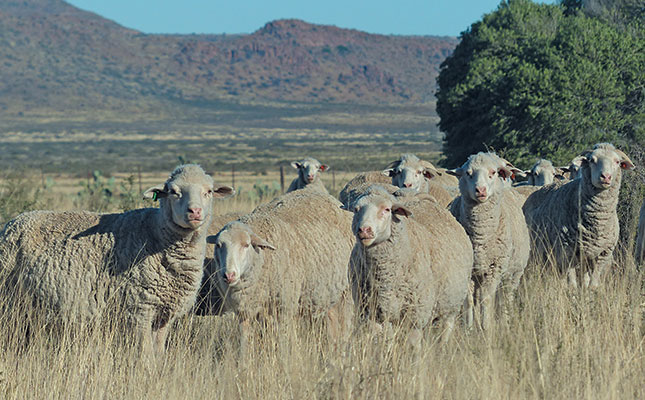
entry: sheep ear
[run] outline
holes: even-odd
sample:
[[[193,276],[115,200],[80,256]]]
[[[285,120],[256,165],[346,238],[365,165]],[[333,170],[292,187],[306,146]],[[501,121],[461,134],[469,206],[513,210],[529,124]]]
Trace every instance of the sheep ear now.
[[[161,184],[161,185],[154,186],[146,190],[143,194],[143,198],[146,199],[151,199],[155,201],[160,198],[167,197],[167,192],[165,189],[165,184]]]
[[[445,172],[449,175],[460,177],[463,175],[463,171],[461,167],[454,169],[447,169]]]
[[[227,186],[221,186],[213,189],[213,196],[216,197],[224,198],[229,197],[235,194],[235,189],[232,188]]]
[[[523,178],[527,176],[525,172],[525,171],[522,170],[511,166],[510,169],[512,173],[511,177],[514,181],[516,178],[516,176],[523,177]]]
[[[289,164],[295,169],[299,169],[301,166],[301,165],[298,161],[294,161]]]
[[[385,176],[392,177],[394,174],[394,169],[390,168],[389,168],[382,171],[381,174]]]
[[[522,172],[525,174],[523,175],[527,176],[531,176],[533,174],[531,170],[526,170]]]
[[[412,216],[412,212],[404,206],[400,204],[393,204],[391,210],[392,208],[392,213],[394,217],[395,215],[395,221],[398,222],[400,218],[396,218],[398,216],[402,216],[408,218]]]
[[[635,167],[633,163],[629,158],[623,151],[616,149],[616,153],[621,157],[620,167],[623,169],[628,170],[633,170]]]
[[[511,178],[511,180],[514,175],[512,171],[512,170],[505,166],[502,166],[498,168],[498,173],[500,177],[504,179]]]
[[[320,171],[323,172],[327,171],[331,168],[328,165],[324,164],[322,164],[319,168]]]
[[[251,240],[251,244],[256,250],[261,249],[267,249],[276,250],[276,247],[270,244],[270,243],[256,235],[257,234],[253,233],[250,236]]]
[[[217,235],[210,235],[206,237],[206,242],[210,244],[214,244],[216,243]]]
[[[440,172],[433,168],[425,167],[423,171],[423,174],[425,178],[429,180],[437,176],[440,176],[441,174]]]

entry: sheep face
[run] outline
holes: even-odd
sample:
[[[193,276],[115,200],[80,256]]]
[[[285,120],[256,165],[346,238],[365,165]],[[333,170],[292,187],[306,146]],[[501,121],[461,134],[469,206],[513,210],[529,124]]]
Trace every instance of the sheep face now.
[[[604,190],[614,186],[616,182],[620,182],[621,169],[625,169],[632,170],[634,166],[630,159],[620,150],[615,149],[613,145],[606,143],[594,145],[594,149],[583,154],[582,164],[582,168],[588,168],[590,175],[592,185],[598,189]]]
[[[502,159],[491,153],[485,153],[481,152],[470,156],[464,165],[448,173],[459,177],[459,186],[461,195],[466,199],[479,203],[484,203],[504,188],[505,181],[509,181],[513,173]]]
[[[208,237],[207,242],[215,245],[214,255],[214,259],[218,267],[218,273],[223,281],[230,287],[235,287],[244,279],[249,277],[252,273],[255,266],[259,266],[263,265],[264,261],[262,250],[267,249],[275,250],[274,246],[259,237],[246,225],[236,221],[225,226],[217,235]]]
[[[175,169],[168,180],[162,185],[150,188],[144,194],[144,198],[160,199],[160,208],[169,214],[174,224],[185,229],[195,230],[202,226],[205,222],[210,220],[212,208],[212,201],[214,197],[226,197],[235,193],[232,188],[225,186],[216,187],[212,178],[208,175],[197,165],[184,165]]]
[[[392,185],[402,188],[409,189],[419,192],[427,179],[431,179],[440,173],[428,162],[425,162],[419,159],[414,155],[410,154],[403,154],[400,159],[390,164],[387,169],[382,171],[383,175],[391,177],[392,181]]]
[[[291,164],[292,167],[298,170],[298,174],[301,181],[306,183],[310,183],[314,182],[317,178],[319,173],[329,170],[329,166],[321,163],[315,159],[309,157],[298,161],[293,161]]]
[[[555,168],[550,161],[542,159],[534,164],[531,170],[525,172],[528,176],[528,184],[535,186],[542,186],[552,184],[557,174],[557,172]]]
[[[353,205],[351,210],[354,214],[352,225],[352,231],[360,243],[365,247],[374,246],[387,240],[391,237],[392,231],[392,223],[399,223],[401,217],[406,217],[410,216],[410,212],[403,206],[394,202],[392,198],[376,194],[369,194],[360,197]]]

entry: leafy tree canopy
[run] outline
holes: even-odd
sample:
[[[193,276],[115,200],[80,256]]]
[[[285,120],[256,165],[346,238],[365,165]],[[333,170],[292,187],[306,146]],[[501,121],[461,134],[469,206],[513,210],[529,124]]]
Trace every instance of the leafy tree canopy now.
[[[441,119],[439,126],[445,135],[443,164],[451,167],[459,165],[471,154],[491,147],[518,164],[530,165],[537,157],[549,158],[558,163],[566,163],[578,153],[597,142],[609,141],[619,145],[645,140],[645,37],[642,21],[622,19],[620,25],[583,12],[585,1],[559,5],[536,4],[528,0],[508,0],[502,2],[496,11],[488,15],[461,34],[461,41],[453,53],[442,65],[438,79],[437,110]]]

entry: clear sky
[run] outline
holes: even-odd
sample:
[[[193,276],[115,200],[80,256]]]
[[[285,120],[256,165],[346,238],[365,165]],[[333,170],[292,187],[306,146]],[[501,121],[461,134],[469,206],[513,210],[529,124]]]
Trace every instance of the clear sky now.
[[[295,18],[318,24],[335,25],[342,28],[351,28],[372,33],[410,35],[428,35],[457,36],[486,13],[495,11],[501,0],[271,0],[66,0],[71,4],[115,21],[121,25],[148,33],[250,33],[260,28],[267,22],[278,19]],[[541,2],[556,3],[556,0],[546,0]]]

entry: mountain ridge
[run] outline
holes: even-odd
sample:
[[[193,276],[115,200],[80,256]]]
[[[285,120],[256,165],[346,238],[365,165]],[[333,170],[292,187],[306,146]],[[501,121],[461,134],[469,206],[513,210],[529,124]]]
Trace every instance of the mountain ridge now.
[[[293,19],[270,21],[251,34],[221,35],[187,35],[147,34],[127,28],[93,13],[79,9],[61,0],[0,0],[0,113],[87,111],[102,109],[133,112],[153,111],[161,107],[171,107],[178,101],[265,101],[379,104],[425,104],[433,101],[440,63],[454,50],[458,39],[447,37],[379,35],[327,25],[316,25]]]

